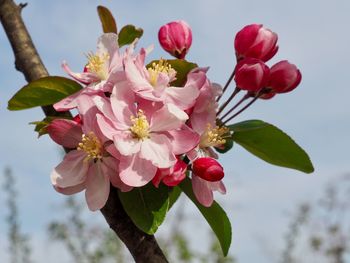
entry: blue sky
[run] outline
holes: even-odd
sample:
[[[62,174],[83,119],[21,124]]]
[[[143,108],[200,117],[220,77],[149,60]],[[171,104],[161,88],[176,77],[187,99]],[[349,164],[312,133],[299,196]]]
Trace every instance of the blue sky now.
[[[252,156],[238,146],[221,158],[225,168],[228,195],[217,197],[227,211],[233,226],[233,241],[231,252],[241,262],[272,262],[277,256],[288,221],[287,213],[293,210],[297,202],[315,199],[321,192],[325,183],[335,177],[349,171],[350,126],[348,100],[350,96],[349,86],[350,34],[348,29],[350,2],[345,0],[331,1],[322,0],[300,1],[260,1],[256,0],[180,1],[39,1],[30,1],[22,14],[43,61],[52,75],[65,75],[60,66],[62,60],[67,60],[73,69],[79,70],[86,63],[84,53],[95,49],[96,39],[102,33],[95,7],[100,4],[108,6],[116,17],[119,27],[131,23],[144,28],[144,35],[139,43],[138,47],[155,44],[155,49],[149,58],[169,57],[160,48],[157,42],[157,33],[160,26],[172,20],[184,19],[191,25],[193,32],[193,45],[187,58],[203,66],[210,66],[209,76],[213,82],[224,84],[234,65],[233,39],[236,32],[246,24],[261,23],[278,33],[280,50],[269,65],[286,58],[299,67],[303,75],[303,82],[293,93],[279,96],[269,101],[260,101],[236,120],[262,119],[279,127],[290,135],[311,155],[316,171],[311,175],[272,166]],[[17,177],[20,194],[20,209],[24,231],[32,235],[36,245],[35,255],[42,260],[51,253],[57,253],[57,249],[40,249],[46,242],[45,227],[49,220],[59,215],[58,205],[64,198],[52,190],[49,179],[50,170],[60,161],[59,148],[45,136],[38,140],[28,123],[43,118],[42,110],[36,109],[20,112],[8,112],[6,108],[8,99],[26,82],[21,74],[14,69],[14,59],[6,35],[0,29],[0,118],[2,122],[0,141],[0,170],[9,165]],[[198,232],[190,232],[202,219],[196,216],[191,216],[186,227],[195,247],[205,237],[208,230],[204,222],[194,229]],[[3,208],[0,212],[0,251],[4,248],[5,237],[4,212]],[[187,204],[186,213],[196,215],[195,208]],[[92,217],[103,221],[96,212]],[[166,233],[165,225],[159,233]],[[4,199],[0,191],[0,203]]]

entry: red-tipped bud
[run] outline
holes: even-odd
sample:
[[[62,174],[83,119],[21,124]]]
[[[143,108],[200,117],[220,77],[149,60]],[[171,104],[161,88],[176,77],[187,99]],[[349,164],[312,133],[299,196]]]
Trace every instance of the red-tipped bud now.
[[[219,181],[224,177],[224,173],[223,168],[215,159],[208,157],[201,157],[203,158],[199,158],[194,161],[192,166],[193,172],[195,175],[207,181],[214,182]]]
[[[275,92],[278,93],[284,93],[289,92],[293,90],[300,84],[302,77],[302,76],[299,70],[295,65],[288,62],[288,61],[284,60],[277,63],[271,67],[270,72],[270,76],[268,86],[270,88]]]
[[[236,52],[237,60],[239,60],[246,57],[250,57],[260,59],[265,62],[272,58],[276,54],[278,50],[277,42],[278,38],[277,34],[259,24],[252,24],[246,26],[237,33],[235,39],[234,44]]]
[[[266,87],[267,83],[269,79],[269,73],[270,71],[268,66],[262,61],[258,59],[251,58],[247,58],[242,60],[238,63],[236,67],[235,78],[236,84],[240,89],[255,92],[259,91],[262,88]]]
[[[158,33],[158,37],[161,47],[166,51],[175,57],[180,59],[184,59],[192,43],[192,33],[191,29],[187,23],[182,20],[171,22],[161,27]]]

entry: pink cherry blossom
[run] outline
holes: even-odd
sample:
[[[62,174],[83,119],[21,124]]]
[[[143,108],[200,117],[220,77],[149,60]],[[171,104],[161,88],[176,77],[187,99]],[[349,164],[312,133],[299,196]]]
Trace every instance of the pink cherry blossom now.
[[[175,154],[182,154],[194,147],[198,144],[199,138],[194,132],[187,132],[181,133],[183,125],[188,118],[188,115],[173,104],[160,105],[156,103],[136,103],[134,94],[128,85],[128,81],[113,88],[110,98],[95,97],[95,103],[102,113],[97,115],[97,121],[102,132],[108,139],[113,140],[116,150],[121,154],[119,168],[121,180],[126,184],[132,186],[141,186],[147,184],[155,175],[158,168],[168,168],[173,166],[176,162]],[[186,136],[191,138],[186,140],[190,145],[177,144],[177,142]],[[180,147],[174,147],[176,145]]]
[[[171,103],[184,110],[192,107],[199,94],[199,90],[195,83],[188,81],[184,87],[172,87],[170,83],[176,79],[176,71],[166,61],[161,59],[159,62],[155,62],[147,69],[143,62],[146,55],[146,50],[142,49],[136,59],[131,56],[127,56],[125,60],[125,70],[127,79],[129,80],[131,89],[139,96],[145,99],[158,102],[163,102],[164,104]]]
[[[93,106],[91,98],[85,95],[81,95],[77,102],[79,111],[82,117],[82,124],[72,120],[60,119],[54,120],[47,128],[49,134],[52,139],[59,144],[72,150],[66,154],[63,160],[51,173],[51,180],[53,185],[58,192],[65,194],[73,194],[81,191],[85,189],[85,196],[89,209],[93,211],[100,209],[104,206],[108,198],[110,187],[110,182],[123,191],[128,191],[132,189],[114,177],[119,177],[118,172],[118,167],[119,161],[112,156],[106,154],[104,146],[107,139],[100,131],[96,122],[97,107]]]
[[[99,38],[97,44],[97,50],[95,54],[91,53],[87,54],[88,62],[83,73],[73,73],[65,61],[62,65],[63,69],[74,79],[87,85],[85,88],[53,105],[57,111],[64,111],[77,107],[76,100],[81,94],[86,94],[90,95],[97,94],[101,94],[104,92],[111,92],[113,86],[122,78],[124,78],[123,59],[119,52],[118,41],[118,36],[113,33],[106,33]]]

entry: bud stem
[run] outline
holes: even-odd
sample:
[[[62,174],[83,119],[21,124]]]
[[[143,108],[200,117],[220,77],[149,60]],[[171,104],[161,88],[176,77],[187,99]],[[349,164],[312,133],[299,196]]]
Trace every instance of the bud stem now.
[[[240,90],[237,86],[229,98],[223,103],[219,109],[218,113],[217,111],[217,116],[221,115],[220,114],[232,100],[240,91],[241,89]]]
[[[227,89],[233,78],[235,74],[236,67],[235,67],[229,78],[226,83],[223,89],[222,94],[216,99],[217,103],[221,98]]]
[[[243,108],[233,115],[228,119],[221,124],[224,125],[231,120],[237,116],[253,104],[262,94],[262,92],[258,92],[256,96],[246,105]]]
[[[240,101],[238,101],[238,103],[234,105],[231,109],[220,118],[220,122],[221,121],[227,116],[240,105],[247,99],[251,96],[248,93],[242,97]]]

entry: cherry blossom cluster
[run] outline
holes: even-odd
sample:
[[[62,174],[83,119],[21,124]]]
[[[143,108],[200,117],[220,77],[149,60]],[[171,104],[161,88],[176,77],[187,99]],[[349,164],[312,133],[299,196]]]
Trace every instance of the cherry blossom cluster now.
[[[167,61],[162,59],[146,67],[146,57],[152,48],[141,48],[139,52],[135,51],[136,40],[122,52],[118,46],[118,34],[107,33],[98,38],[97,51],[87,55],[88,62],[82,73],[74,73],[65,62],[63,69],[72,77],[86,86],[82,90],[53,105],[57,111],[77,110],[78,114],[74,119],[55,119],[48,125],[47,130],[52,140],[70,150],[60,164],[52,170],[51,181],[57,191],[64,194],[72,194],[85,190],[85,195],[88,206],[91,210],[101,209],[107,201],[111,185],[125,192],[152,182],[156,188],[162,183],[168,186],[177,186],[187,175],[186,171],[191,170],[190,176],[194,193],[199,202],[205,206],[210,206],[213,201],[213,191],[227,192],[221,180],[224,175],[222,166],[214,159],[218,157],[211,148],[225,143],[225,136],[229,135],[228,128],[216,126],[217,97],[221,91],[220,86],[209,81],[206,74],[208,68],[196,68],[189,72],[183,86],[178,87],[171,85],[178,74]],[[183,58],[187,50],[181,49],[176,54]],[[181,26],[187,26],[184,22]]]
[[[51,176],[52,184],[59,193],[72,194],[85,190],[85,196],[89,208],[94,211],[102,208],[107,201],[111,185],[123,192],[151,183],[156,187],[162,184],[172,187],[182,182],[186,177],[190,178],[194,195],[201,204],[208,207],[212,205],[214,190],[224,194],[226,190],[222,180],[224,176],[223,168],[217,160],[218,156],[212,148],[222,148],[232,135],[231,131],[224,125],[258,98],[271,98],[277,93],[283,93],[291,91],[300,83],[301,75],[298,69],[287,61],[281,61],[270,68],[264,63],[277,53],[277,35],[261,25],[254,24],[245,27],[236,35],[235,42],[236,55],[238,63],[224,89],[207,78],[207,68],[198,67],[188,72],[185,83],[175,87],[174,82],[179,74],[168,61],[163,59],[147,64],[146,57],[152,51],[153,46],[135,51],[136,40],[123,51],[118,47],[118,35],[113,33],[103,34],[98,40],[96,52],[87,54],[88,61],[82,73],[73,72],[64,61],[63,68],[70,76],[84,85],[83,89],[53,105],[57,111],[75,110],[79,113],[72,119],[54,119],[46,129],[53,140],[66,148],[68,152],[61,163],[53,170]],[[161,27],[158,35],[159,41],[164,50],[179,59],[184,59],[190,48],[192,41],[192,31],[185,21],[175,21]],[[248,91],[244,98],[219,119],[219,116],[235,95],[242,90]],[[218,102],[234,77],[237,86],[228,100],[219,109]],[[241,102],[250,97],[254,97],[253,101],[236,114],[224,120]]]

